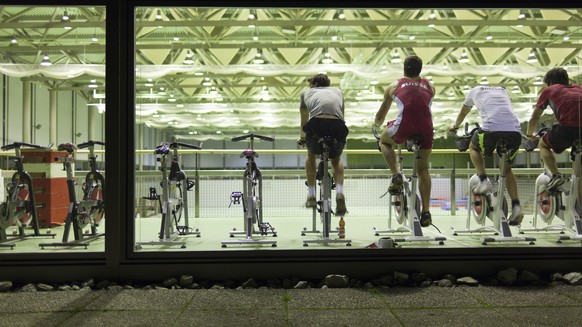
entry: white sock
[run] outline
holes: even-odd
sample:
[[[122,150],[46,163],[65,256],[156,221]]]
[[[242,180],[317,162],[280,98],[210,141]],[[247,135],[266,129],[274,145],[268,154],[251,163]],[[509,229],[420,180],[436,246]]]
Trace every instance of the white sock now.
[[[341,184],[336,184],[336,193],[340,194],[343,193],[343,185]]]
[[[315,186],[308,186],[308,197],[315,197],[316,195]]]

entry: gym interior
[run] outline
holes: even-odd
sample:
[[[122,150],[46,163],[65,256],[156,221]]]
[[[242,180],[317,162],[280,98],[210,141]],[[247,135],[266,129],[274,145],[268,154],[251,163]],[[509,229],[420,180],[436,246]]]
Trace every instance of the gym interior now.
[[[514,108],[524,130],[541,89],[544,72],[557,66],[567,69],[572,83],[581,84],[582,15],[580,8],[345,8],[200,6],[180,0],[155,6],[138,0],[123,2],[95,1],[91,4],[38,5],[31,1],[1,7],[1,51],[2,150],[0,154],[2,214],[0,265],[6,268],[1,274],[18,274],[22,280],[35,278],[29,267],[36,264],[49,279],[87,275],[123,278],[164,276],[170,271],[186,271],[217,278],[242,276],[311,275],[337,270],[368,276],[395,267],[433,272],[448,270],[487,272],[510,262],[534,270],[543,270],[545,265],[579,266],[582,230],[576,202],[569,198],[576,178],[569,151],[557,156],[559,168],[569,178],[558,199],[543,192],[537,179],[545,171],[538,150],[519,152],[513,165],[525,218],[520,226],[503,226],[503,206],[496,193],[487,198],[473,195],[469,183],[475,171],[466,152],[456,149],[462,130],[453,135],[447,129],[455,120],[470,86],[499,84],[509,91]],[[413,193],[396,198],[387,193],[390,175],[371,129],[386,86],[402,76],[402,58],[415,54],[424,61],[421,76],[430,79],[436,90],[432,105],[435,139],[430,165],[432,184],[430,201],[433,225],[422,229],[414,225]],[[335,194],[332,183],[318,183],[318,192],[331,186],[331,200],[320,197],[317,209],[306,209],[305,149],[297,145],[300,124],[299,98],[309,76],[325,72],[344,95],[346,123],[350,131],[342,157],[346,176],[344,188],[348,213],[343,217],[334,216]],[[485,160],[495,189],[504,192],[499,183],[502,159],[496,155]],[[413,187],[413,152],[401,147],[402,169]],[[475,108],[464,121],[471,124],[480,122]],[[547,109],[541,121],[549,126],[556,120]],[[386,119],[394,119],[397,109],[393,105]]]

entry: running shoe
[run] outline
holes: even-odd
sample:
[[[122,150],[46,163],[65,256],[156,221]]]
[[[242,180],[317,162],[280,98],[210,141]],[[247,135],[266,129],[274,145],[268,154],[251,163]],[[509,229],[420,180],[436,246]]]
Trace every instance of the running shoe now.
[[[565,181],[560,173],[556,173],[558,174],[553,175],[547,185],[547,189],[554,189],[562,185]]]
[[[315,208],[317,204],[317,202],[315,196],[308,196],[306,201],[305,206],[307,208]]]
[[[402,174],[398,173],[391,178],[391,183],[388,189],[389,193],[392,194],[397,194],[401,192],[403,184],[403,178]]]
[[[431,213],[428,211],[421,213],[420,221],[420,225],[423,227],[427,227],[431,225],[432,224],[432,220]]]
[[[339,192],[336,196],[336,206],[335,215],[337,216],[341,216],[343,217],[347,212],[345,201],[345,197],[344,194],[340,193]]]
[[[514,205],[512,208],[512,213],[509,220],[509,225],[514,226],[520,226],[521,223],[524,217],[523,213],[522,213],[520,205]]]
[[[492,189],[492,184],[488,178],[487,178],[484,180],[480,181],[477,185],[473,190],[474,193],[477,194],[485,194],[489,193]]]

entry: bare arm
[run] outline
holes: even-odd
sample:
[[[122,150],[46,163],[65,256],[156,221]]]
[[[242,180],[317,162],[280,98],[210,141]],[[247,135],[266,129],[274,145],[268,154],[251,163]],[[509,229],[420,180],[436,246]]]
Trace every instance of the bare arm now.
[[[397,85],[397,81],[392,83],[386,89],[384,93],[384,98],[380,106],[380,107],[375,115],[374,126],[380,126],[384,123],[386,116],[393,101],[392,97],[394,93],[395,89]]]
[[[308,110],[306,107],[300,106],[300,116],[301,120],[300,127],[300,139],[304,139],[305,137],[305,133],[303,129],[304,125],[307,123],[309,116]]]
[[[463,105],[457,117],[454,125],[452,126],[454,130],[458,129],[464,120],[467,115],[470,111],[472,107],[473,106],[469,106]]]
[[[526,134],[530,139],[535,131],[538,122],[543,112],[543,109],[539,108],[536,107],[532,113],[531,117],[528,123]]]

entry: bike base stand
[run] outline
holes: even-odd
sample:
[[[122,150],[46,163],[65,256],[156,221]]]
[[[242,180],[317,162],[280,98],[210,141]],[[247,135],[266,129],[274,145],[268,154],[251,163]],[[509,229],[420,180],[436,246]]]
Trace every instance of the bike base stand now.
[[[277,241],[273,240],[263,239],[254,239],[244,238],[246,239],[226,240],[221,241],[221,247],[226,249],[227,245],[230,245],[234,244],[241,245],[271,245],[271,247],[276,247],[277,245]]]
[[[42,243],[38,245],[43,249],[46,247],[83,247],[87,249],[90,243],[88,243],[96,239],[105,235],[105,233],[98,233],[96,234],[88,234],[83,237],[83,239],[75,241],[66,242],[54,243]]]
[[[322,244],[326,245],[331,244],[345,244],[345,246],[351,246],[351,242],[353,242],[349,239],[339,239],[321,238],[323,239],[303,240],[303,246],[306,247],[310,245],[308,244]]]
[[[167,246],[175,246],[179,245],[182,249],[186,248],[186,241],[165,240],[158,240],[160,241],[140,242],[136,243],[134,248],[136,249],[134,250],[141,250],[143,245],[144,246],[160,246],[158,245]]]

